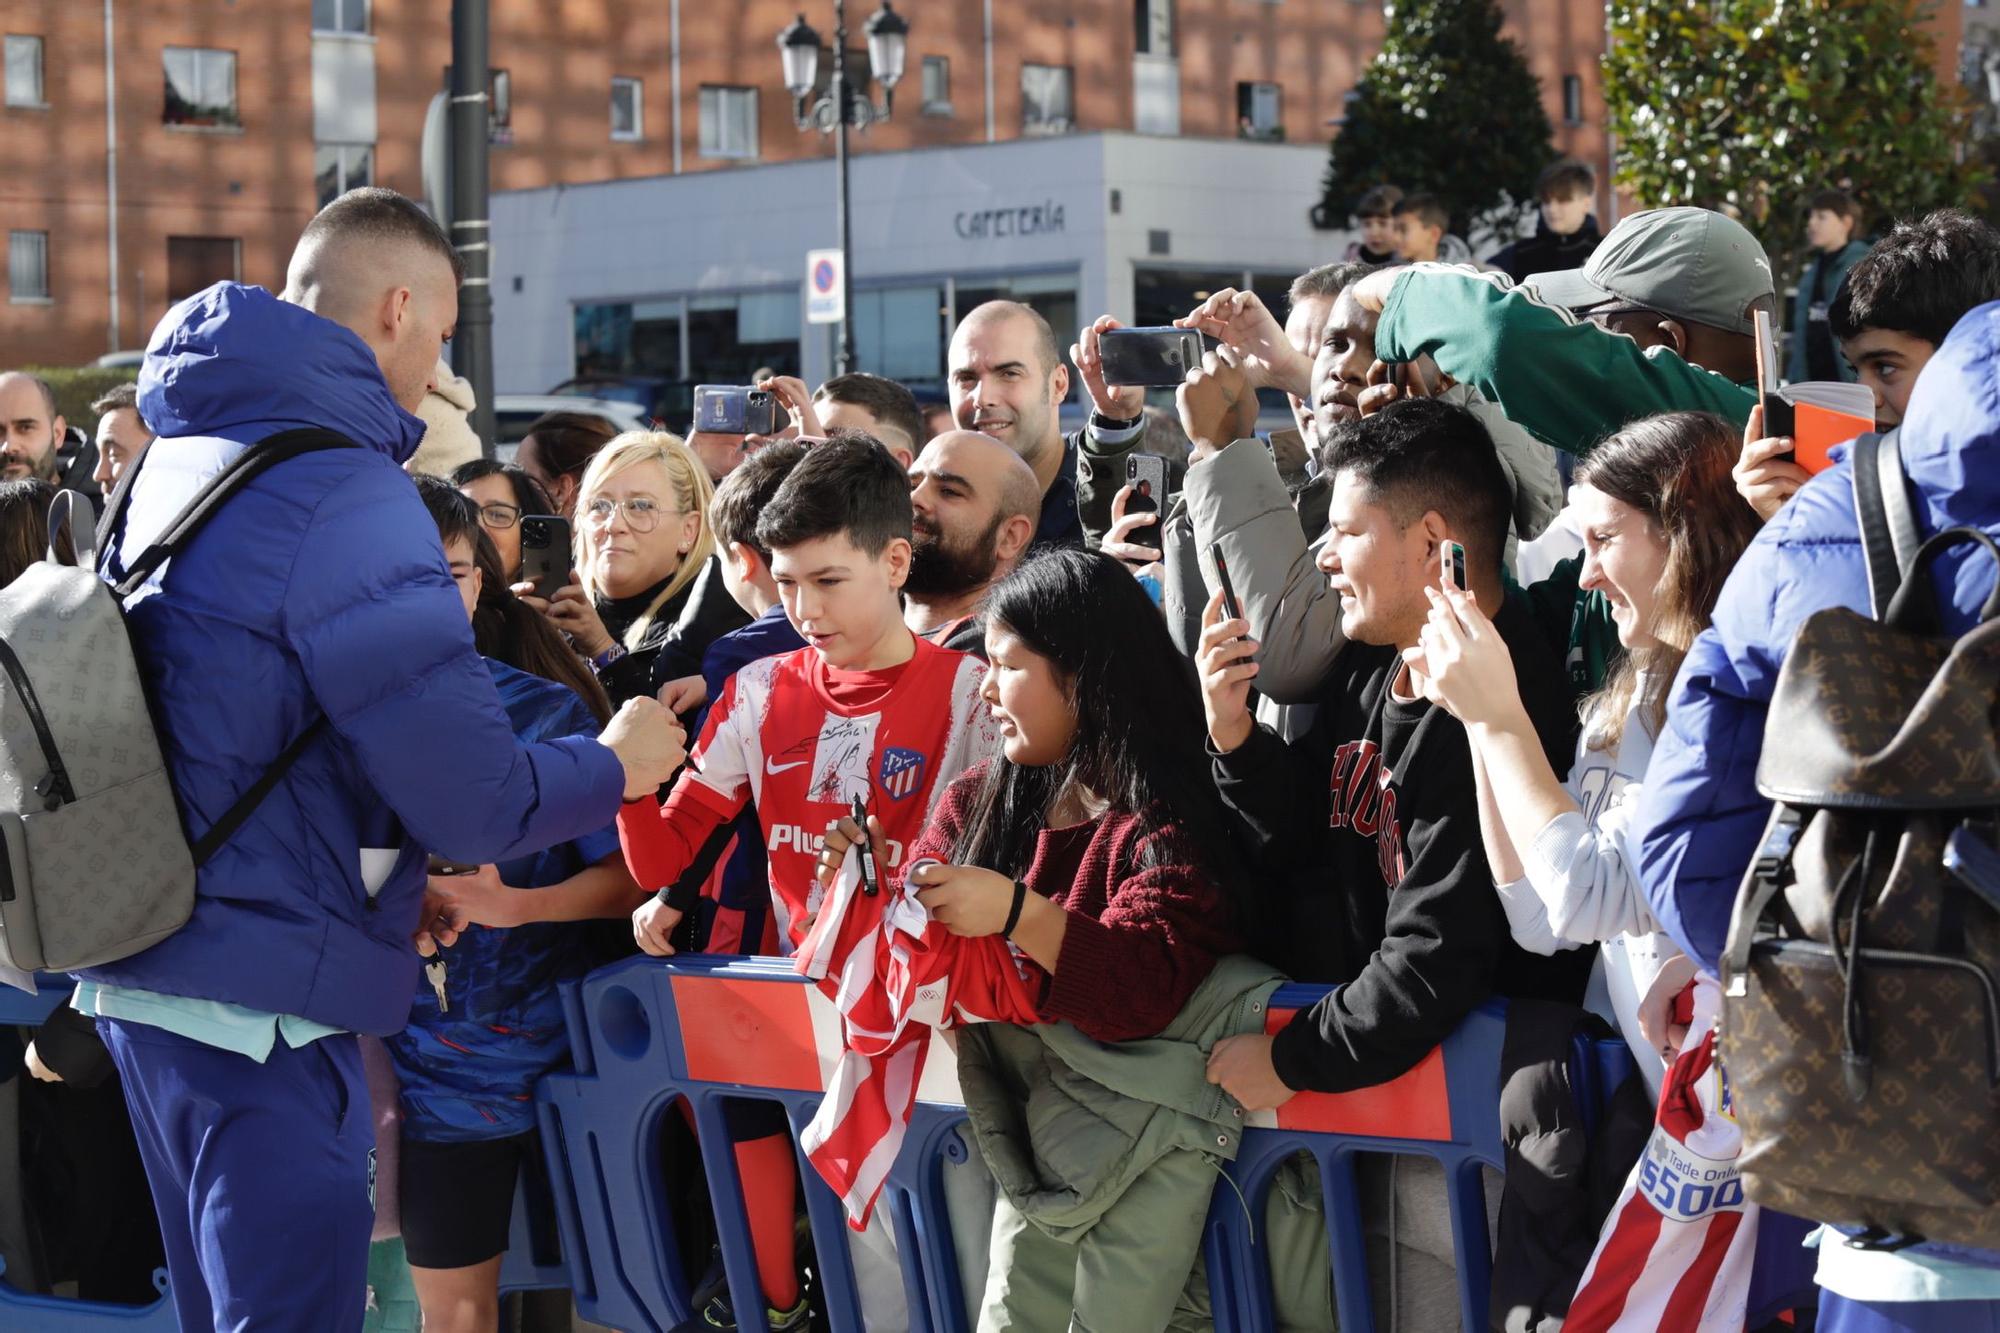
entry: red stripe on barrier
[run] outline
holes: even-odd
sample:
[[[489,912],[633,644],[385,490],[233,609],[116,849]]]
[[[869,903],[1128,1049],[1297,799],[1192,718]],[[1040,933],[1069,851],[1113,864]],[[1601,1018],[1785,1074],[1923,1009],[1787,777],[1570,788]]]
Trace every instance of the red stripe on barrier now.
[[[1441,1142],[1453,1139],[1444,1059],[1441,1047],[1435,1048],[1409,1071],[1386,1083],[1342,1093],[1299,1093],[1277,1109],[1276,1118],[1280,1129]],[[1267,1012],[1266,1032],[1274,1035],[1288,1024],[1297,1010],[1275,1007]]]
[[[698,1081],[735,1083],[787,1090],[823,1091],[823,1084],[815,1045],[807,986],[721,977],[675,976],[671,980],[690,1078]]]

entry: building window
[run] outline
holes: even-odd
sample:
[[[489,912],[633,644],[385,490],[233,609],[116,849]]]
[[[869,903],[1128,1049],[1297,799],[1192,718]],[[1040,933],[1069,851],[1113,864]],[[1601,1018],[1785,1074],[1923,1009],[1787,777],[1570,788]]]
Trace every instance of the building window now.
[[[643,83],[639,78],[614,77],[611,82],[611,138],[615,141],[637,141],[643,139]]]
[[[951,98],[949,58],[941,56],[924,56],[922,62],[922,114],[936,116],[949,116],[953,114]]]
[[[1271,82],[1238,82],[1237,89],[1238,132],[1240,138],[1267,141],[1282,141],[1284,137],[1281,86]]]
[[[12,107],[45,107],[43,76],[43,40],[40,36],[7,35],[4,40],[5,105]]]
[[[1173,0],[1136,0],[1136,50],[1138,54],[1170,58],[1175,55],[1174,8]]]
[[[315,32],[365,34],[369,31],[369,0],[312,0],[312,24]]]
[[[699,152],[701,156],[714,158],[753,159],[758,155],[759,138],[757,90],[753,88],[704,85],[699,89]]]
[[[168,302],[174,303],[204,290],[218,282],[240,280],[240,240],[227,237],[171,237],[167,238],[168,256]]]
[[[48,270],[48,233],[44,231],[11,231],[10,235],[9,258],[9,298],[17,303],[43,303],[51,300]]]
[[[1574,75],[1565,75],[1562,80],[1563,114],[1565,123],[1571,125],[1581,125],[1583,121],[1583,95],[1581,77]]]
[[[195,127],[236,127],[241,125],[237,97],[235,52],[202,48],[168,47],[164,49],[165,97],[163,123]]]
[[[348,191],[372,185],[373,146],[365,144],[322,144],[315,146],[315,180],[318,208],[324,206]]]
[[[1060,134],[1069,132],[1074,128],[1073,69],[1067,66],[1023,64],[1022,71],[1023,132],[1027,134]]]

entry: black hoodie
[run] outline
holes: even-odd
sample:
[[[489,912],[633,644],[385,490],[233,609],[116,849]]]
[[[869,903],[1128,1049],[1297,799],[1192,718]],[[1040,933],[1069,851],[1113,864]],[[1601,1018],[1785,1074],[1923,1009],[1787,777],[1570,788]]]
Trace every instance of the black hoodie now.
[[[1577,232],[1565,236],[1557,235],[1549,229],[1545,221],[1538,221],[1534,236],[1514,241],[1489,258],[1487,265],[1505,272],[1518,284],[1534,274],[1580,268],[1587,262],[1602,238],[1595,215],[1589,215]]]
[[[1235,752],[1214,758],[1214,773],[1237,834],[1271,892],[1263,905],[1270,930],[1260,952],[1299,980],[1345,984],[1279,1032],[1273,1051],[1277,1073],[1292,1089],[1337,1092],[1384,1083],[1411,1068],[1492,993],[1577,1002],[1595,951],[1577,950],[1551,958],[1529,954],[1514,943],[1488,865],[1480,833],[1470,748],[1463,726],[1444,709],[1395,697],[1390,687],[1403,666],[1396,649],[1350,643],[1334,661],[1313,729],[1289,746],[1262,726]],[[1567,773],[1578,719],[1565,676],[1524,611],[1510,599],[1495,622],[1512,653],[1526,706],[1558,777]]]

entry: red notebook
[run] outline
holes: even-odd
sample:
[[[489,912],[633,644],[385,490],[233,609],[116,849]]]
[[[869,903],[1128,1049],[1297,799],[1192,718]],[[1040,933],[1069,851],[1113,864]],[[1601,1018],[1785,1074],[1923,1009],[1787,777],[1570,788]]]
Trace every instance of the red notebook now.
[[[1791,459],[1815,475],[1831,465],[1830,450],[1876,428],[1873,391],[1857,383],[1815,381],[1782,385],[1777,370],[1776,340],[1769,311],[1754,312],[1759,362],[1759,385],[1766,437],[1790,436],[1795,443]]]

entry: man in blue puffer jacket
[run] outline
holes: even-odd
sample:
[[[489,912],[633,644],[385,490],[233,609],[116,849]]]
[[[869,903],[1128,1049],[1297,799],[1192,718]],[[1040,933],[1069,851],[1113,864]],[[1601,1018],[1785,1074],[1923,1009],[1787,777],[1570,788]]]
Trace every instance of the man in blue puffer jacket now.
[[[1771,812],[1754,785],[1769,702],[1794,634],[1812,613],[1838,605],[1868,612],[1868,587],[1855,510],[1851,465],[1844,459],[1806,485],[1763,529],[1724,587],[1710,628],[1697,639],[1675,683],[1665,728],[1650,763],[1637,828],[1641,872],[1654,912],[1685,951],[1711,972],[1724,948],[1732,905]],[[1898,438],[1924,537],[1951,526],[1974,526],[2000,537],[2000,301],[1975,308],[1961,319],[1920,375]],[[1821,1247],[1822,1333],[1862,1330],[2000,1330],[2000,1255],[1925,1247],[1925,1253],[1861,1254],[1830,1243]],[[1976,548],[1963,548],[1938,560],[1934,575],[1948,631],[1960,634],[1971,626],[1995,582],[1992,561]]]
[[[601,737],[518,744],[473,639],[431,520],[401,466],[425,431],[411,410],[423,397],[457,311],[457,261],[443,233],[415,205],[385,189],[348,193],[310,223],[292,258],[285,297],[225,282],[177,305],[154,332],[140,380],[141,412],[160,434],[142,462],[111,565],[129,563],[205,482],[255,443],[287,428],[330,428],[360,446],[306,454],[272,468],[226,505],[187,549],[128,602],[128,625],[191,837],[203,833],[322,714],[332,724],[199,873],[195,912],[179,933],[138,955],[82,973],[75,1005],[96,1018],[121,1074],[165,1235],[175,1302],[182,1329],[357,1329],[362,1323],[373,1183],[373,1134],[354,1033],[386,1035],[403,1027],[420,964],[412,942],[423,909],[427,850],[472,864],[496,862],[604,828],[625,794],[649,793],[679,764],[681,733],[658,705],[629,706]]]

